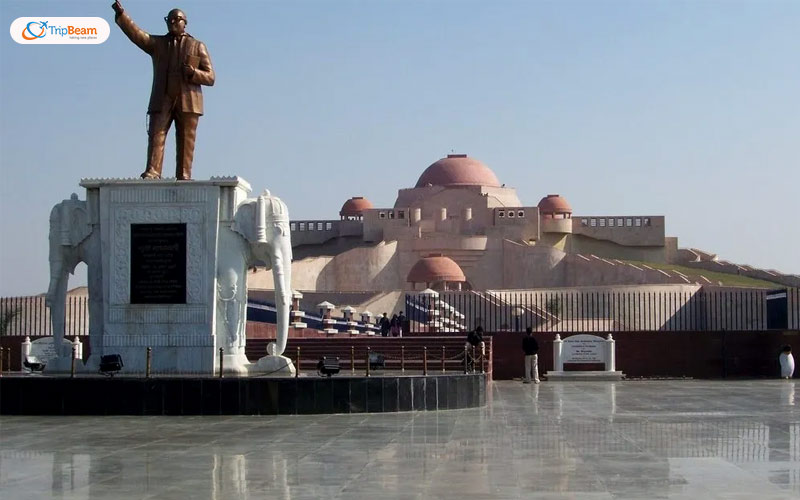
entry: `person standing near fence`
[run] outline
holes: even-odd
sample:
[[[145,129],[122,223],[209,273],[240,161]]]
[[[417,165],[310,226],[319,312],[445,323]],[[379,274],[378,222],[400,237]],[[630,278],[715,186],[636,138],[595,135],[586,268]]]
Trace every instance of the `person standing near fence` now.
[[[467,341],[464,347],[469,350],[470,345],[473,348],[478,350],[481,356],[485,356],[485,343],[483,339],[483,334],[484,332],[482,326],[477,326],[474,330],[469,332],[467,336]],[[473,358],[472,363],[476,362]]]
[[[536,384],[540,383],[538,372],[538,344],[536,340],[533,336],[531,327],[526,327],[526,334],[522,342],[522,346],[525,356],[524,374],[523,383],[527,384],[531,383],[531,378]]]
[[[404,331],[407,331],[406,323],[408,319],[404,316],[403,311],[400,311],[398,315],[399,329],[399,336],[402,337]]]
[[[390,329],[390,321],[388,317],[387,318],[387,313],[384,312],[379,322],[380,329],[382,337],[388,337]]]

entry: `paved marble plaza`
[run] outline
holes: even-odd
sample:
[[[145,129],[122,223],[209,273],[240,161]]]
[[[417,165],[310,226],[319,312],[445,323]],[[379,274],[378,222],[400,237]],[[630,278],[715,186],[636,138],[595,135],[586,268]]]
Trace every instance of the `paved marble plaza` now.
[[[0,498],[126,499],[130,498],[201,499],[268,498],[272,499],[571,498],[610,498],[763,499],[800,497],[800,395],[793,380],[570,382],[524,385],[518,382],[493,382],[486,408],[432,412],[308,416],[232,417],[0,417]]]

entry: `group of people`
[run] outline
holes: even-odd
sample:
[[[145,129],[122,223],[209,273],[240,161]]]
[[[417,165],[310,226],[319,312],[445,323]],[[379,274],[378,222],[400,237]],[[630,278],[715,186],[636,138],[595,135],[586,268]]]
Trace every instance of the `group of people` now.
[[[387,337],[391,335],[393,337],[402,337],[404,327],[406,323],[406,318],[401,310],[398,314],[394,314],[390,320],[385,312],[384,312],[378,323],[382,337]]]

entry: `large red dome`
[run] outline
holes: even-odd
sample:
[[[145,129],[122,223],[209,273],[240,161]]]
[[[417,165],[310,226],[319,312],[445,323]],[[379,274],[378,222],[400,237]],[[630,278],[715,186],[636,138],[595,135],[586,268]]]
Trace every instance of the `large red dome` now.
[[[417,188],[429,185],[438,186],[477,186],[498,187],[502,186],[495,174],[483,163],[466,155],[449,155],[432,164],[423,172],[416,184]]]
[[[456,282],[466,282],[465,276],[459,265],[450,258],[439,254],[435,254],[423,258],[416,262],[409,272],[406,281],[413,283],[433,283],[441,281]]]

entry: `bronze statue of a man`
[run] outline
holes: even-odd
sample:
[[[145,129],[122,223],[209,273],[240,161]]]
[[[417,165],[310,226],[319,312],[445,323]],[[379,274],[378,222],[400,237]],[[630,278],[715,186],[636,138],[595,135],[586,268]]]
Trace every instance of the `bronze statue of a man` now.
[[[148,110],[149,117],[147,167],[141,177],[145,179],[157,179],[161,177],[166,136],[172,122],[176,123],[176,177],[180,180],[190,180],[198,118],[203,114],[203,101],[201,85],[213,86],[215,75],[205,44],[185,32],[187,21],[185,14],[179,9],[172,9],[165,18],[168,29],[167,35],[152,35],[139,28],[131,19],[118,0],[111,5],[115,12],[115,21],[131,41],[151,56],[153,65],[153,80]]]

